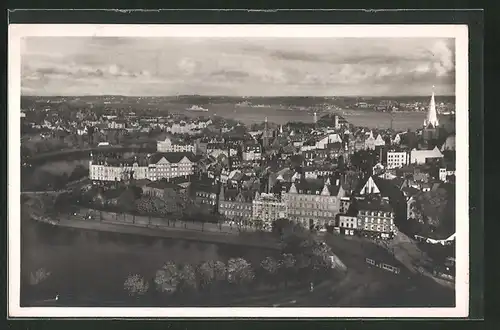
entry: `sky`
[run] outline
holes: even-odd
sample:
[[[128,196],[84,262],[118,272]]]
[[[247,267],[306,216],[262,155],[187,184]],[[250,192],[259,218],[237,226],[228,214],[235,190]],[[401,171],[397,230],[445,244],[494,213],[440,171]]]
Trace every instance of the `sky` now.
[[[432,94],[433,85],[437,95],[454,95],[455,83],[455,52],[454,39],[404,38],[239,38],[230,39],[212,38],[78,37],[24,37],[21,46],[21,94],[26,95],[70,95],[74,96],[95,95],[160,96],[184,95],[267,96],[423,96]]]

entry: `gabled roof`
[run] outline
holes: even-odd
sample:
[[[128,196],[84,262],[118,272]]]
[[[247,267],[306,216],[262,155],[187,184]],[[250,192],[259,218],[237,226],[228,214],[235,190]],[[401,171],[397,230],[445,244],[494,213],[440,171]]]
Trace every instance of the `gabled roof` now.
[[[165,158],[168,162],[173,163],[177,163],[179,162],[185,157],[192,162],[196,162],[199,158],[192,153],[190,152],[170,152],[166,153],[156,153],[152,155],[149,159],[150,164],[155,164],[163,158]]]
[[[298,194],[321,195],[325,186],[326,181],[329,180],[332,184],[326,184],[326,187],[330,196],[337,196],[341,187],[340,185],[335,185],[334,179],[306,179],[308,180],[303,179],[296,182],[292,184],[290,183],[283,183],[287,188],[286,192],[290,192],[291,187],[294,186]]]
[[[356,209],[360,211],[375,211],[392,212],[393,210],[389,203],[378,199],[365,199],[363,200],[357,200],[355,204],[356,204]]]
[[[230,201],[235,200],[238,194],[238,190],[234,188],[225,188],[224,186],[223,191],[223,200],[226,201]],[[222,193],[222,188],[221,191]]]

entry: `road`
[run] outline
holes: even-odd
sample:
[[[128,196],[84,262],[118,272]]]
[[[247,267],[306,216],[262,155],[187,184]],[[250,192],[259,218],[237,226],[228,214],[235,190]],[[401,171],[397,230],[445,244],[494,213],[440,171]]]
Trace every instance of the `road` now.
[[[90,215],[92,220],[98,221],[103,220],[109,222],[115,222],[123,224],[145,226],[149,225],[161,227],[177,228],[181,228],[194,231],[206,232],[240,234],[240,232],[256,232],[255,228],[247,226],[243,226],[239,227],[228,223],[218,223],[220,224],[205,222],[207,223],[196,221],[184,221],[170,218],[152,217],[141,215],[137,215],[135,216],[130,214],[109,212],[86,208],[80,208],[78,212],[70,216],[71,219],[79,220],[80,219],[88,219]]]
[[[175,227],[156,224],[138,223],[133,224],[109,220],[98,221],[89,219],[85,220],[81,217],[75,216],[70,217],[63,216],[58,219],[57,226],[82,229],[121,233],[124,234],[132,234],[148,236],[198,241],[222,244],[228,244],[248,246],[261,248],[280,249],[279,243],[267,239],[263,239],[262,236],[240,235],[237,233],[232,234],[227,232],[213,231],[201,231],[189,229],[179,226]]]

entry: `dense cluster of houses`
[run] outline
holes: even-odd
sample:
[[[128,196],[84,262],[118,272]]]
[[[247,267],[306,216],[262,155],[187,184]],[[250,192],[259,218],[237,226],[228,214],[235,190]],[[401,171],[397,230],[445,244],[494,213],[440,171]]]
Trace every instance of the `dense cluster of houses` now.
[[[360,234],[389,238],[397,233],[396,223],[412,217],[410,204],[419,193],[430,191],[443,183],[453,183],[455,174],[455,137],[441,128],[437,119],[433,94],[429,108],[429,112],[422,129],[416,132],[355,128],[338,115],[329,115],[314,124],[297,127],[290,124],[271,127],[266,118],[262,129],[252,131],[238,123],[230,124],[210,119],[179,120],[173,117],[139,118],[132,113],[125,119],[114,116],[99,118],[85,118],[77,122],[71,122],[65,129],[80,134],[89,134],[88,127],[99,130],[116,130],[137,131],[159,128],[166,136],[156,142],[156,153],[129,155],[94,151],[89,162],[89,178],[96,183],[105,183],[134,180],[148,194],[164,199],[172,200],[176,194],[188,194],[203,213],[221,215],[234,221],[249,223],[257,222],[265,228],[270,228],[275,220],[285,218],[309,228],[322,229],[333,226],[346,235]],[[371,166],[362,170],[352,165],[351,158],[358,157],[364,151],[361,162]],[[61,130],[61,123],[54,119],[42,122],[43,127]],[[199,133],[206,129],[219,133],[210,136]],[[354,173],[356,184],[352,183],[346,172]]]

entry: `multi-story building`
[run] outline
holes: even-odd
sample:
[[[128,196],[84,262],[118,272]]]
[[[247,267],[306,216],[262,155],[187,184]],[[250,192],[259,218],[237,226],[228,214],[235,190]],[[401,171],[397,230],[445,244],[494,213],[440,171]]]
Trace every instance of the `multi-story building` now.
[[[219,196],[218,210],[220,214],[230,219],[235,220],[240,220],[244,223],[248,223],[252,219],[253,209],[252,201],[253,197],[252,191],[248,190],[244,190],[231,188],[225,188],[222,184]]]
[[[362,199],[356,201],[356,207],[358,211],[357,217],[358,221],[357,225],[357,229],[367,236],[387,239],[393,237],[396,232],[396,228],[394,224],[394,218],[395,216],[392,207],[391,207],[387,198],[382,198],[378,199]]]
[[[444,157],[440,150],[436,147],[434,149],[430,150],[422,150],[412,149],[410,153],[410,163],[413,164],[425,164],[428,160],[435,159],[439,159]]]
[[[108,123],[107,127],[110,129],[125,129],[126,127],[126,123],[123,121],[112,121]]]
[[[125,181],[131,179],[135,179],[139,180],[148,178],[148,167],[146,159],[139,159],[136,157],[129,159],[123,159],[119,157],[107,157],[106,155],[98,154],[93,156],[91,152],[91,159],[89,162],[89,178],[93,181],[113,181],[111,182]]]
[[[274,221],[283,218],[287,218],[287,212],[285,202],[278,196],[274,194],[266,193],[262,193],[256,192],[254,198],[252,202],[252,217],[254,221],[261,222],[264,228],[270,229]]]
[[[408,153],[405,151],[388,151],[387,154],[387,169],[393,169],[402,167],[408,164]]]
[[[244,145],[242,155],[243,161],[260,161],[262,158],[262,146],[256,143],[251,143],[253,144],[248,144]]]
[[[336,173],[336,169],[331,166],[310,166],[302,168],[302,171],[306,179],[316,179],[319,177],[328,177],[333,175]]]
[[[154,154],[149,158],[148,175],[148,179],[152,181],[159,180],[165,178],[172,178],[191,175],[195,173],[196,159],[192,153],[184,152],[173,152],[171,153],[158,153]]]
[[[314,227],[324,228],[328,225],[333,225],[335,221],[335,215],[339,212],[340,204],[340,198],[346,195],[338,178],[332,185],[329,178],[325,180],[321,179],[313,180],[302,180],[292,183],[288,191],[282,195],[286,206],[289,219],[309,228]]]
[[[385,145],[385,141],[384,140],[380,134],[378,134],[376,138],[374,137],[373,132],[370,132],[369,136],[365,139],[365,149],[370,150],[375,150],[376,147],[384,146]]]
[[[455,166],[452,164],[449,165],[445,167],[439,168],[439,180],[444,182],[448,182],[450,177],[455,176]]]
[[[219,183],[217,179],[204,178],[204,179],[199,181],[193,182],[190,187],[191,193],[194,198],[195,204],[202,214],[213,214],[217,212],[218,203]]]
[[[340,198],[340,202],[339,213],[342,214],[346,214],[348,211],[350,207],[351,203],[351,198],[349,197],[342,197]]]
[[[339,214],[338,227],[340,228],[340,232],[343,234],[348,235],[354,235],[358,230],[358,217],[356,216],[341,214],[340,216]]]
[[[102,155],[91,156],[89,164],[89,178],[93,181],[121,181],[131,179],[147,179],[153,181],[191,175],[195,172],[196,158],[192,153],[158,153],[148,157],[135,157],[131,159],[124,159],[120,157],[109,157]]]
[[[174,143],[172,139],[168,137],[163,141],[157,141],[157,151],[160,152],[191,152],[196,155],[196,149],[195,145],[188,144],[184,143]]]

